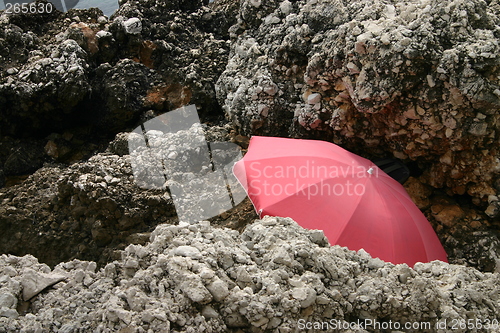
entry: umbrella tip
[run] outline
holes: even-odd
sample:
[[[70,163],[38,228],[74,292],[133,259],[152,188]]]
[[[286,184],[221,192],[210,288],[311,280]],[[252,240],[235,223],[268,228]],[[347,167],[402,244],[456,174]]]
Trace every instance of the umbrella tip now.
[[[373,174],[374,169],[372,168],[374,167],[370,167],[367,171],[370,175]]]

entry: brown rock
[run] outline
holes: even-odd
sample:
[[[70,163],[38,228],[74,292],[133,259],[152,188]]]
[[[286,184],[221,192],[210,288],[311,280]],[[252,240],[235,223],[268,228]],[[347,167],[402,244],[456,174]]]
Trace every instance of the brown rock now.
[[[192,96],[192,93],[189,87],[178,84],[172,84],[164,86],[156,86],[151,89],[147,92],[146,101],[146,105],[150,107],[155,107],[162,110],[166,101],[173,108],[178,108],[185,105],[189,104]]]
[[[431,207],[432,213],[435,219],[444,225],[450,227],[457,223],[460,219],[464,217],[464,211],[457,205],[450,205],[436,204]]]
[[[418,178],[411,177],[405,182],[404,186],[406,190],[418,208],[422,209],[426,209],[430,206],[430,202],[429,197],[433,191],[429,187],[422,183]]]

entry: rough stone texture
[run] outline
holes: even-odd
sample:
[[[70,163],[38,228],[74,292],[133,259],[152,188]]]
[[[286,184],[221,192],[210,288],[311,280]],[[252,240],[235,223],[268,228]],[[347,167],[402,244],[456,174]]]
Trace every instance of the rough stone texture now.
[[[299,320],[376,318],[382,321],[430,321],[474,318],[494,320],[499,310],[498,277],[500,266],[498,223],[500,181],[497,176],[498,107],[497,74],[499,1],[446,1],[392,2],[218,0],[209,6],[205,1],[121,1],[121,9],[109,19],[98,10],[77,10],[49,15],[0,15],[0,188],[0,244],[0,251],[26,257],[0,256],[0,332],[158,332],[226,332],[295,331]],[[222,104],[240,132],[233,132],[231,126],[204,126],[207,141],[231,141],[247,148],[249,133],[318,138],[333,141],[368,157],[391,155],[416,162],[425,173],[407,182],[407,190],[435,227],[454,265],[436,263],[417,265],[414,270],[403,265],[395,266],[337,247],[328,247],[321,232],[303,230],[290,220],[269,218],[255,222],[242,233],[213,227],[206,223],[155,226],[176,221],[173,201],[165,190],[140,189],[134,182],[128,148],[129,131],[159,114],[189,103],[195,103],[202,119],[220,120]],[[256,215],[249,200],[211,220],[241,231]],[[477,213],[467,195],[491,218]],[[173,160],[196,155],[192,151],[172,156]],[[160,146],[169,137],[156,132]]]
[[[0,236],[0,252],[21,255],[29,253],[36,256],[40,261],[53,265],[72,258],[91,259],[103,264],[116,257],[115,249],[123,248],[131,242],[143,244],[148,232],[161,223],[173,223],[177,221],[176,211],[184,206],[185,216],[199,216],[198,207],[193,199],[187,196],[176,199],[175,203],[163,184],[167,181],[160,172],[160,187],[144,186],[143,182],[153,177],[134,177],[128,143],[136,137],[138,133],[119,133],[111,143],[105,153],[98,154],[83,162],[74,163],[70,166],[51,164],[40,169],[19,185],[0,189],[0,226],[3,231]],[[196,124],[194,130],[184,130],[173,133],[154,131],[149,132],[149,144],[158,148],[154,157],[150,150],[143,147],[134,152],[135,163],[140,173],[151,173],[158,161],[164,161],[163,167],[171,174],[168,185],[172,186],[178,183],[187,188],[203,186],[204,193],[194,198],[200,202],[217,203],[229,195],[225,186],[202,181],[201,175],[211,174],[210,162],[218,170],[232,161],[239,152],[239,146],[217,148],[218,141],[228,141],[230,126],[217,126],[209,127]],[[196,133],[212,145],[211,155],[199,145],[189,145]],[[223,209],[224,217],[219,219],[220,224],[241,223],[238,211],[232,216]],[[238,184],[230,184],[235,201],[237,190],[244,191]],[[253,208],[247,206],[242,209],[243,214]],[[218,215],[218,211],[205,218]]]
[[[3,165],[3,173],[8,176],[23,175],[31,173],[35,171],[42,166],[44,160],[43,147],[43,141],[39,140],[23,140],[15,139],[11,137],[8,137],[1,141],[0,142],[0,165]]]
[[[214,84],[225,66],[229,50],[228,39],[228,15],[220,9],[204,6],[204,1],[172,1],[164,2],[131,0],[122,2],[108,29],[112,34],[109,45],[120,59],[129,58],[142,64],[160,74],[163,82],[155,84],[146,92],[144,105],[154,110],[169,110],[188,104],[196,104],[200,111],[206,115],[220,112],[215,97]],[[132,20],[142,27],[133,33],[128,33],[126,28]]]
[[[498,194],[498,189],[493,186],[500,170],[498,139],[500,92],[498,74],[500,57],[498,40],[500,34],[497,2],[477,0],[419,1],[351,1],[335,0],[267,1],[241,0],[238,22],[230,28],[233,40],[229,62],[217,85],[218,97],[227,114],[245,135],[256,134],[319,138],[333,141],[368,157],[390,154],[401,159],[417,161],[424,170],[421,180],[435,188],[445,188],[450,195],[470,195],[483,210],[490,206],[487,212],[490,217],[498,213],[497,206],[487,202],[489,196]]]
[[[101,263],[112,257],[112,248],[126,241],[127,237],[137,232],[147,232],[155,225],[172,219],[175,212],[169,195],[163,192],[142,190],[134,184],[131,168],[127,158],[114,155],[96,155],[86,162],[74,164],[68,168],[61,166],[48,166],[40,169],[20,185],[7,188],[0,193],[0,223],[3,231],[0,243],[1,252],[13,253],[21,255],[31,253],[44,262],[54,265],[63,260],[67,260],[75,257],[92,259],[101,258]],[[110,245],[108,250],[102,250],[105,245]]]
[[[35,331],[80,332],[84,331],[107,332],[154,332],[163,331],[190,332],[293,332],[301,330],[299,320],[322,323],[331,319],[350,322],[368,319],[386,322],[430,322],[433,332],[450,332],[451,326],[435,329],[436,324],[473,317],[485,322],[496,318],[500,310],[499,273],[482,273],[472,268],[436,262],[416,265],[413,269],[404,264],[395,265],[371,258],[363,249],[357,253],[338,246],[330,247],[322,233],[303,229],[290,219],[266,217],[249,225],[241,235],[235,230],[213,228],[207,221],[189,225],[159,225],[151,235],[151,242],[145,245],[130,245],[123,251],[121,260],[113,261],[97,272],[95,263],[75,260],[58,264],[52,271],[31,256],[17,257],[4,255],[0,256],[0,290],[21,299],[26,267],[42,274],[65,275],[66,279],[33,298],[28,313],[19,313],[20,317],[1,315],[0,330],[4,332]],[[363,327],[350,332],[380,332],[370,327]],[[457,332],[479,332],[483,330],[458,328]]]
[[[19,174],[26,175],[41,167],[43,161],[72,162],[87,158],[120,131],[127,131],[154,115],[188,104],[196,104],[202,118],[220,120],[223,116],[215,97],[215,83],[226,64],[229,50],[228,27],[235,21],[224,12],[225,8],[213,9],[207,6],[208,1],[163,1],[121,1],[121,6],[112,19],[105,18],[99,9],[70,10],[66,13],[55,11],[49,15],[0,13],[0,144],[13,138],[23,141],[18,145],[28,145],[37,140],[31,166],[14,164],[15,170],[11,173],[12,165],[3,167],[7,158],[0,153],[1,179]],[[1,180],[0,186],[9,182]]]
[[[78,115],[78,106],[82,104],[92,90],[89,82],[90,68],[88,54],[78,44],[74,39],[65,38],[64,34],[54,36],[56,32],[49,29],[54,28],[53,24],[61,23],[65,14],[55,11],[49,15],[31,15],[27,14],[9,15],[2,13],[0,21],[0,39],[4,53],[0,55],[0,109],[2,113],[0,124],[0,133],[12,135],[21,131],[43,132],[48,128],[57,129],[66,124],[70,120],[71,114]]]
[[[31,299],[45,289],[63,280],[64,280],[65,276],[57,274],[49,274],[41,272],[36,272],[30,268],[26,268],[22,274],[21,280],[22,290],[23,288],[22,300],[27,301]]]
[[[424,210],[430,207],[431,202],[430,201],[430,195],[432,194],[432,190],[428,185],[424,184],[414,177],[410,177],[404,184],[405,189],[410,195],[413,201],[419,209]]]

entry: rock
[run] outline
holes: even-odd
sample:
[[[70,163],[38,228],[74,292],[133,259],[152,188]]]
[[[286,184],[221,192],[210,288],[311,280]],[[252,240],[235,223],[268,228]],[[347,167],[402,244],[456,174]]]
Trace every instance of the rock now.
[[[30,253],[36,255],[40,260],[53,265],[73,257],[91,260],[104,264],[115,256],[114,251],[117,247],[124,249],[128,242],[143,243],[150,237],[146,234],[154,224],[173,223],[180,219],[193,222],[214,217],[240,203],[245,197],[244,191],[230,174],[230,167],[241,154],[240,149],[236,144],[225,142],[211,142],[209,152],[202,125],[195,123],[188,129],[169,133],[167,127],[159,121],[160,129],[147,131],[149,149],[145,142],[144,135],[135,132],[119,134],[108,146],[107,152],[96,155],[84,162],[77,162],[68,167],[57,165],[43,167],[19,186],[7,188],[4,193],[6,200],[0,201],[0,212],[10,212],[0,215],[0,225],[5,232],[0,237],[0,251],[7,253]],[[228,130],[222,126],[207,129],[207,138],[215,140],[229,140]],[[203,255],[197,247],[187,246],[179,249],[177,255],[196,259]],[[170,193],[164,190],[165,182],[165,172],[168,176]],[[161,169],[156,173],[158,162],[162,162]],[[57,137],[53,141],[64,139]],[[129,155],[129,148],[133,155]]]
[[[211,283],[207,286],[207,288],[210,292],[215,300],[219,302],[223,301],[229,294],[229,289],[227,283],[222,280],[218,279],[217,279]]]
[[[176,1],[164,6],[153,1],[140,1],[130,0],[123,3],[112,21],[108,21],[97,8],[65,13],[55,11],[49,15],[37,14],[23,14],[7,16],[0,23],[0,108],[2,112],[0,119],[0,136],[10,135],[14,137],[43,137],[52,133],[59,133],[68,128],[80,128],[86,131],[85,141],[98,140],[101,145],[103,137],[127,130],[149,111],[165,111],[195,102],[206,118],[221,118],[220,108],[215,98],[215,82],[225,66],[229,49],[228,21],[233,20],[219,7],[210,8],[205,6],[203,1]],[[51,142],[47,148],[47,154],[60,162],[60,154]],[[171,27],[175,28],[175,33],[171,33]],[[198,45],[194,52],[193,45]]]
[[[489,204],[485,212],[489,217],[494,218],[500,213],[500,202],[498,196],[492,195],[491,194],[488,198],[488,204]]]
[[[226,64],[229,45],[226,42],[229,16],[217,6],[213,9],[203,6],[201,1],[192,2],[176,1],[164,6],[152,1],[129,0],[115,13],[115,17],[107,30],[111,32],[113,38],[103,42],[113,51],[105,61],[109,62],[118,55],[122,59],[126,57],[144,65],[155,72],[154,81],[141,87],[149,88],[144,94],[140,93],[143,100],[141,113],[150,110],[170,110],[192,103],[196,104],[204,114],[217,113],[219,108],[215,100],[214,84]],[[193,49],[192,45],[197,45],[198,49]],[[138,16],[137,13],[146,13]]]
[[[220,315],[219,314],[214,308],[209,305],[208,305],[203,308],[202,313],[203,316],[208,319],[212,318],[216,318]]]
[[[212,296],[208,290],[205,287],[199,277],[193,274],[189,274],[191,275],[186,276],[183,282],[181,282],[180,288],[189,299],[194,302],[204,304],[208,303],[212,300]]]
[[[291,294],[293,298],[299,300],[300,302],[301,308],[306,308],[313,304],[315,302],[316,298],[316,293],[313,289],[307,288],[294,288]]]
[[[180,246],[175,249],[174,254],[177,255],[186,257],[190,257],[194,259],[199,258],[201,258],[201,253],[197,248],[190,246]]]
[[[4,163],[3,168],[5,175],[24,175],[32,173],[42,166],[43,162],[43,149],[39,141],[30,140],[23,142],[17,142],[16,146],[11,148],[11,150]]]
[[[440,222],[444,225],[449,227],[459,222],[460,219],[465,215],[463,210],[457,205],[447,205],[443,206],[443,205],[436,204],[431,207],[433,214],[435,219]]]
[[[393,5],[377,1],[338,2],[322,0],[276,1],[241,0],[189,1],[121,0],[118,12],[108,21],[98,9],[72,10],[67,13],[0,15],[0,188],[0,240],[0,252],[19,255],[0,255],[0,332],[154,332],[175,330],[181,332],[269,331],[288,332],[300,330],[300,320],[322,323],[324,319],[381,318],[394,322],[427,321],[433,324],[464,318],[496,318],[500,264],[498,233],[491,227],[497,218],[499,185],[497,113],[500,90],[495,74],[498,50],[499,7],[497,1],[404,2]],[[268,217],[251,222],[256,215],[249,201],[207,222],[194,213],[178,223],[175,209],[198,210],[191,199],[179,198],[164,189],[165,185],[201,186],[205,193],[194,197],[202,202],[215,203],[228,191],[200,182],[199,171],[230,163],[236,153],[215,142],[234,142],[246,150],[251,134],[312,138],[336,142],[366,157],[396,156],[423,172],[405,184],[409,193],[435,226],[453,264],[435,263],[416,264],[414,268],[386,263],[363,252],[329,245],[322,231],[304,230],[290,219]],[[201,165],[202,150],[185,146],[193,132],[166,133],[155,128],[147,133],[148,145],[165,149],[164,166],[176,171],[175,178],[156,173],[153,188],[137,180],[151,171],[150,150],[139,149],[139,175],[134,174],[128,143],[140,148],[145,133],[129,131],[164,112],[192,103],[205,123],[193,129],[210,144],[212,165]],[[471,201],[487,215],[471,209]],[[218,224],[230,225],[239,231],[221,228]],[[224,112],[232,124],[222,122]]]
[[[114,248],[132,234],[149,231],[148,223],[162,223],[174,218],[175,208],[171,198],[163,193],[157,193],[141,189],[135,185],[128,155],[122,157],[115,155],[99,154],[87,161],[73,164],[70,168],[55,165],[42,168],[30,177],[28,181],[15,187],[6,188],[3,194],[8,199],[0,202],[0,212],[8,207],[18,207],[8,214],[0,213],[0,224],[4,232],[1,236],[0,251],[4,253],[31,253],[37,256],[40,260],[53,265],[76,256],[105,263],[113,256]]]
[[[67,39],[53,48],[54,58],[47,54],[33,55],[37,52],[32,52],[33,56],[24,65],[17,74],[10,76],[10,81],[6,83],[0,79],[0,97],[0,104],[5,112],[0,123],[2,130],[6,134],[14,134],[20,131],[34,131],[41,133],[61,126],[67,118],[71,110],[84,100],[91,90],[88,78],[88,60],[86,52],[73,39]],[[64,62],[59,57],[66,53]]]
[[[153,73],[144,65],[129,59],[122,59],[115,66],[107,71],[101,81],[98,88],[103,95],[106,107],[104,110],[100,110],[101,114],[100,126],[116,131],[124,128],[133,122],[138,120],[141,113],[145,111],[144,98],[146,97],[148,89],[159,77]]]
[[[350,322],[354,318],[384,318],[393,322],[424,321],[434,325],[468,315],[493,319],[499,310],[497,285],[500,281],[500,273],[482,273],[473,268],[436,261],[431,263],[417,263],[413,269],[404,264],[396,265],[372,258],[364,251],[355,252],[338,246],[318,245],[309,239],[309,232],[288,218],[266,217],[252,223],[241,233],[204,224],[186,228],[175,225],[159,225],[152,233],[151,241],[144,246],[131,244],[123,253],[121,258],[94,272],[95,264],[77,260],[60,263],[52,270],[32,257],[0,256],[0,270],[9,272],[10,284],[0,278],[0,289],[15,296],[20,294],[13,281],[23,281],[27,271],[38,276],[64,275],[67,279],[32,299],[30,313],[17,317],[12,309],[2,307],[0,311],[0,331],[11,332],[33,329],[49,332],[56,321],[60,323],[59,330],[70,332],[74,330],[91,331],[95,329],[125,332],[138,325],[146,331],[161,331],[174,326],[182,332],[208,331],[224,332],[236,327],[241,332],[253,332],[257,329],[286,331],[301,330],[301,320],[319,323],[334,315],[337,320]],[[302,263],[288,269],[284,263],[274,261],[270,255],[276,248],[289,248],[290,259]],[[195,259],[174,254],[203,243],[203,256]],[[255,284],[241,287],[237,272],[243,270],[250,274]],[[222,262],[225,254],[235,258],[233,266],[224,269]],[[132,261],[136,261],[135,272],[132,277],[124,269]],[[88,287],[83,283],[85,274],[95,281]],[[250,240],[255,246],[251,249],[241,246]]]
[[[216,85],[217,98],[241,135],[264,135],[321,139],[335,142],[352,151],[367,157],[385,157],[389,155],[426,165],[421,181],[435,188],[442,188],[458,195],[469,193],[483,211],[489,206],[485,202],[488,195],[499,193],[490,186],[499,176],[500,166],[497,153],[498,133],[494,124],[499,122],[497,110],[500,104],[499,81],[487,74],[499,58],[497,4],[480,1],[443,1],[435,4],[406,2],[396,6],[380,1],[297,1],[293,2],[269,1],[263,6],[252,0],[240,2],[238,22],[229,29],[234,32],[229,62]],[[269,86],[275,86],[278,94],[261,93],[264,82]],[[487,214],[495,215],[494,207],[490,207]]]
[[[0,317],[4,317],[9,318],[16,319],[19,317],[19,313],[14,309],[6,308],[2,307],[1,309],[0,307]]]
[[[314,94],[310,94],[307,99],[308,104],[310,104],[314,105],[320,102],[321,98],[321,95],[317,93],[312,93]]]
[[[140,19],[136,17],[133,17],[123,22],[123,25],[126,33],[136,35],[141,33],[142,29],[142,23]]]
[[[485,209],[486,216],[487,214],[490,218],[494,218],[499,215],[500,210],[500,206],[498,202],[494,202],[496,203],[489,204],[486,210]]]
[[[23,288],[23,300],[27,301],[31,299],[45,289],[65,279],[65,276],[57,274],[46,274],[41,272],[37,272],[31,269],[26,269],[23,273],[21,277],[21,284]]]
[[[430,196],[432,192],[431,188],[427,186],[414,177],[410,177],[404,184],[406,190],[410,196],[417,207],[423,210],[429,208],[430,204]]]
[[[17,299],[15,296],[8,292],[0,292],[0,308],[16,308],[17,304]]]
[[[115,139],[109,144],[108,149],[112,154],[115,154],[120,156],[127,155],[128,153],[128,144],[129,134],[131,133],[127,133],[121,132],[123,133],[118,133],[115,137]]]

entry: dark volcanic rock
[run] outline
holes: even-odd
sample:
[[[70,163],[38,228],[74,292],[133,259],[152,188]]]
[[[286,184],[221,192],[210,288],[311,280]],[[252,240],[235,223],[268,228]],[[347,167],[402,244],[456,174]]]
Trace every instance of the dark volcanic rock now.
[[[144,112],[144,98],[151,87],[154,86],[155,73],[148,68],[141,64],[129,59],[123,59],[113,67],[106,71],[102,77],[101,85],[99,89],[102,93],[105,104],[102,108],[98,108],[93,112],[96,118],[100,123],[100,128],[110,130],[113,132],[121,130],[127,127],[132,121],[137,120],[141,113]]]
[[[334,318],[348,323],[360,318],[388,322],[462,323],[465,318],[479,319],[483,325],[497,316],[500,296],[498,290],[500,263],[498,233],[492,228],[500,210],[498,169],[498,62],[498,1],[412,1],[392,3],[376,1],[311,0],[307,1],[217,0],[209,5],[207,0],[122,0],[118,11],[109,20],[97,9],[38,15],[0,15],[0,188],[0,218],[0,253],[10,253],[0,256],[0,332],[150,332],[165,331],[188,332],[292,332],[300,329],[299,320],[320,323]],[[192,221],[206,204],[222,201],[228,189],[201,180],[219,165],[228,165],[240,150],[229,151],[225,145],[213,144],[208,166],[201,163],[207,156],[205,142],[230,141],[248,147],[247,134],[259,134],[317,138],[333,141],[370,156],[392,155],[418,164],[424,174],[407,182],[407,190],[438,232],[453,265],[437,262],[414,265],[414,269],[373,259],[361,249],[358,253],[328,244],[320,230],[305,230],[289,219],[269,217],[249,223],[257,216],[248,200],[210,220],[239,230],[216,228],[207,221]],[[232,131],[232,126],[192,125],[199,138],[191,132],[165,133],[156,128],[128,134],[141,123],[186,104],[195,104],[202,119],[220,123],[223,108],[240,132]],[[201,186],[202,194],[176,198],[171,189]],[[175,217],[179,207],[188,211],[189,224]],[[471,198],[489,217],[471,207]],[[129,142],[142,142],[129,152]],[[496,273],[482,273],[466,265]]]
[[[134,128],[140,121],[187,104],[196,104],[202,119],[221,119],[223,115],[215,97],[215,83],[225,67],[229,50],[228,29],[235,19],[228,16],[223,9],[213,9],[201,1],[171,1],[167,3],[130,1],[123,1],[120,9],[110,21],[98,9],[82,10],[71,10],[66,13],[56,11],[50,14],[0,14],[0,142],[7,141],[1,148],[6,148],[11,140],[6,135],[16,139],[23,147],[10,147],[0,153],[0,165],[6,176],[30,174],[41,166],[43,161],[72,162],[89,157],[93,152],[105,146],[116,133]],[[29,146],[33,140],[37,141],[36,145]]]
[[[73,40],[69,39],[64,41],[53,50],[50,56],[38,50],[30,52],[30,56],[25,65],[15,69],[16,73],[5,78],[0,86],[2,121],[0,125],[3,133],[13,135],[25,131],[47,132],[47,129],[61,127],[75,107],[87,97],[91,90],[88,80],[89,68],[85,51]],[[10,72],[14,71],[11,66]]]
[[[98,9],[84,10],[71,10],[66,13],[55,12],[49,15],[37,14],[1,14],[0,22],[0,135],[44,137],[52,133],[61,134],[66,130],[84,127],[92,134],[88,139],[102,142],[120,131],[132,129],[146,112],[164,112],[188,104],[196,104],[203,119],[214,119],[222,117],[222,113],[215,97],[215,83],[226,65],[229,50],[228,29],[232,21],[222,10],[215,10],[205,6],[202,1],[171,1],[167,3],[128,1],[123,3],[111,22]]]
[[[498,2],[471,1],[436,1],[387,3],[379,1],[331,1],[327,0],[273,1],[246,0],[240,2],[238,21],[230,29],[232,41],[230,59],[216,86],[218,99],[240,134],[311,138],[331,141],[368,158],[395,157],[418,166],[418,181],[428,187],[427,201],[433,192],[445,191],[446,195],[461,197],[466,212],[462,218],[452,218],[447,210],[438,215],[429,209],[430,202],[423,209],[442,237],[443,243],[449,243],[450,258],[468,257],[467,261],[488,270],[499,264],[498,233],[494,230],[500,211],[499,190],[493,185],[498,182],[500,170],[499,131],[500,82],[497,74],[500,62],[498,38],[499,34]],[[474,233],[474,238],[467,238],[467,233]]]
[[[221,9],[210,9],[204,1],[172,1],[166,2],[122,1],[120,9],[110,21],[98,9],[84,10],[71,10],[66,13],[56,11],[50,14],[0,14],[0,104],[0,185],[12,186],[42,166],[44,161],[73,162],[86,158],[120,131],[127,130],[160,113],[195,102],[202,118],[215,120],[222,115],[215,97],[214,84],[226,65],[229,48],[228,27],[235,21]],[[133,184],[128,156],[98,155],[87,162],[77,163],[68,168],[62,165],[44,167],[21,184],[3,190],[0,219],[4,233],[1,251],[19,254],[31,253],[51,264],[74,257],[109,260],[112,250],[128,239],[143,239],[133,235],[139,232],[147,232],[153,225],[169,221],[175,213],[171,200],[164,191],[143,191]],[[109,250],[102,251],[102,246],[109,246]]]

